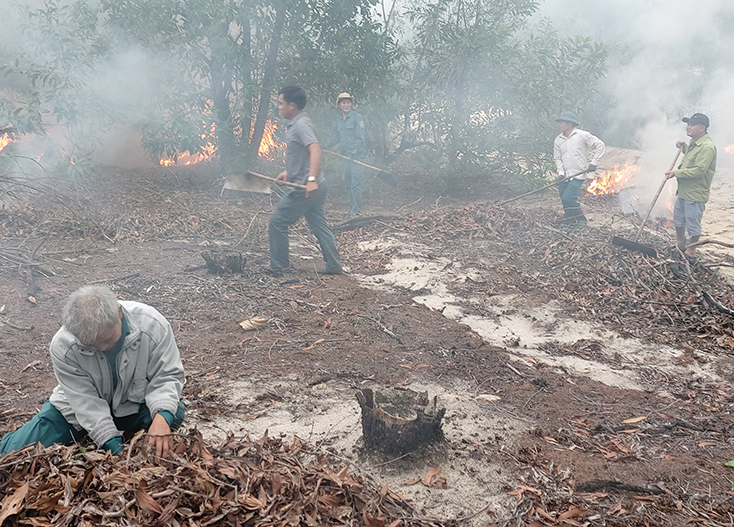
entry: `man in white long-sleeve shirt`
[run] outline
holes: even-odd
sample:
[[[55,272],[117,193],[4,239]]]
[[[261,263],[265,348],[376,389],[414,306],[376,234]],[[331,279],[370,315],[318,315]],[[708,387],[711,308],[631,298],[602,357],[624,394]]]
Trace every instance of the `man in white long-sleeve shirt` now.
[[[564,223],[575,226],[585,226],[587,221],[582,211],[578,198],[579,191],[585,179],[594,179],[589,174],[593,173],[605,151],[605,143],[589,132],[577,128],[579,124],[577,117],[572,112],[564,111],[555,120],[559,123],[560,133],[554,140],[554,159],[557,169],[559,184],[559,192],[564,210]],[[592,160],[588,161],[591,153]]]

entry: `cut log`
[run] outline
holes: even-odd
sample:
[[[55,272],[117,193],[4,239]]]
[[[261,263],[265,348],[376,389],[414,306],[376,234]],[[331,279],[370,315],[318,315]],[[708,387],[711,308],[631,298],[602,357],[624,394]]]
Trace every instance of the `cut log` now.
[[[228,274],[238,274],[243,272],[243,268],[245,261],[241,253],[229,252],[205,251],[200,254],[206,262],[206,267],[210,273],[219,275]]]
[[[377,390],[364,389],[355,393],[362,410],[362,424],[364,441],[367,448],[380,451],[387,455],[400,455],[413,451],[426,444],[443,440],[442,424],[445,408],[437,409],[437,398],[430,401],[427,392],[419,392],[402,388]]]

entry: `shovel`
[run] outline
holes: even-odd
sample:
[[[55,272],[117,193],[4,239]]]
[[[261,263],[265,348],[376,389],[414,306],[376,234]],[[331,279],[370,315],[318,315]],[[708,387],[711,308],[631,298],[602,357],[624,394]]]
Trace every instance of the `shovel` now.
[[[497,206],[502,206],[515,201],[534,194],[538,193],[547,189],[558,185],[588,172],[588,169],[577,173],[563,178],[545,186],[526,193],[520,195],[505,201],[498,203]]]
[[[274,183],[304,190],[307,189],[305,185],[284,181],[277,182],[274,178],[248,170],[245,174],[230,174],[225,177],[224,189],[263,193],[269,194],[271,191],[270,183]]]
[[[349,160],[357,164],[372,170],[378,171],[377,176],[380,179],[391,186],[396,187],[397,185],[397,181],[394,175],[387,172],[383,169],[365,163],[360,161],[324,148],[322,152],[325,152],[346,160]]]
[[[637,241],[655,205],[661,193],[667,182],[668,178],[666,176],[661,183],[645,215],[637,232],[632,240],[628,240],[620,237],[614,236],[612,240],[612,244],[643,253],[653,257],[657,256],[656,250],[652,247],[638,243]],[[682,151],[682,147],[679,148],[675,157],[670,167],[669,171],[673,169]]]

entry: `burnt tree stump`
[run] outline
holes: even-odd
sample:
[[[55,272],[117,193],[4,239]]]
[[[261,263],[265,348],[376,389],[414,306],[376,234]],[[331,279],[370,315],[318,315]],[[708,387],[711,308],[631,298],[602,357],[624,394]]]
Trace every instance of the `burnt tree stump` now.
[[[436,396],[430,402],[427,393],[400,388],[378,390],[364,389],[355,393],[362,412],[362,425],[364,441],[367,448],[380,451],[387,455],[401,455],[412,451],[426,444],[443,440],[442,419],[445,413],[445,408],[436,409],[437,400]]]
[[[228,274],[239,274],[243,272],[243,268],[245,261],[241,253],[231,252],[205,251],[200,254],[204,259],[206,263],[206,267],[210,273],[219,275]]]

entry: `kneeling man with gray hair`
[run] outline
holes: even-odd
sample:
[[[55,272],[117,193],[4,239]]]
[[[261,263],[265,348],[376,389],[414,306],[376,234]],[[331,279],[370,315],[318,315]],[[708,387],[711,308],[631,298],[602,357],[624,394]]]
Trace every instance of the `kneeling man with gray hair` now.
[[[123,451],[123,441],[143,429],[147,430],[150,444],[155,444],[156,456],[165,457],[172,446],[171,430],[179,427],[183,422],[185,410],[180,398],[184,381],[184,371],[171,326],[159,312],[145,304],[129,301],[119,301],[107,287],[85,286],[73,293],[62,311],[62,326],[51,340],[50,351],[54,371],[58,384],[38,414],[16,431],[6,434],[0,442],[0,453],[7,453],[39,442],[46,447],[56,443],[69,445],[88,436],[98,445],[117,454]]]

